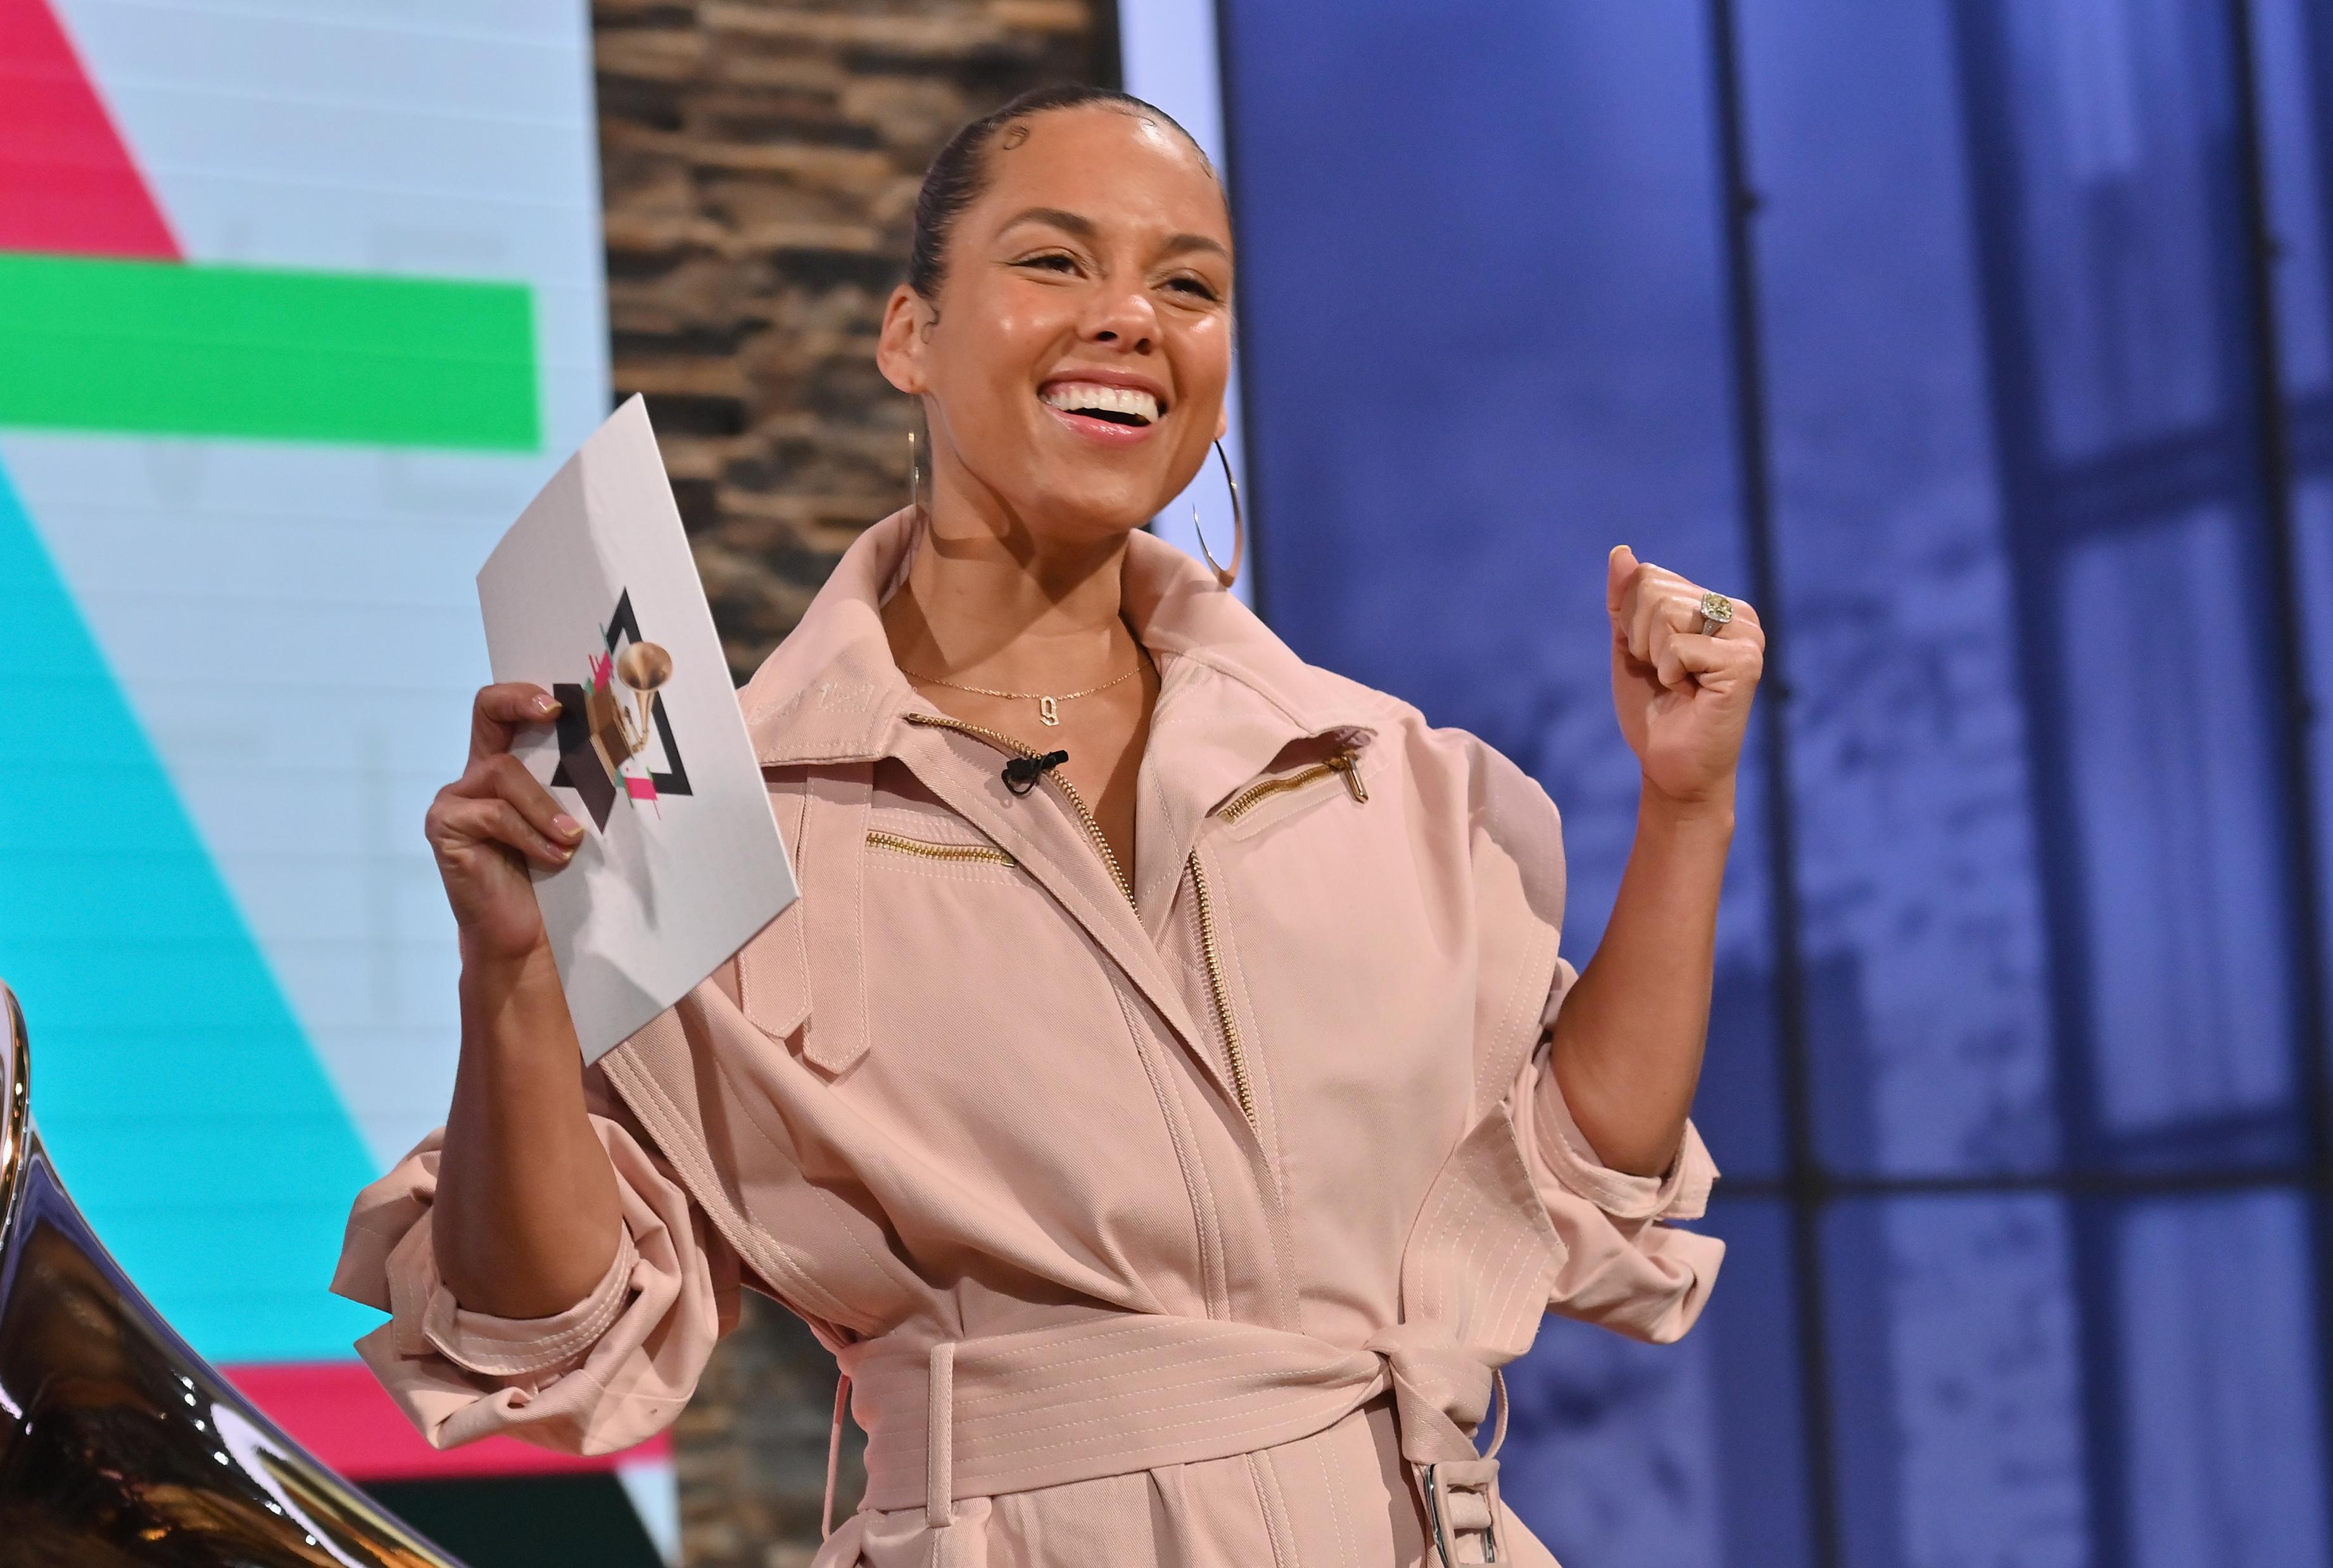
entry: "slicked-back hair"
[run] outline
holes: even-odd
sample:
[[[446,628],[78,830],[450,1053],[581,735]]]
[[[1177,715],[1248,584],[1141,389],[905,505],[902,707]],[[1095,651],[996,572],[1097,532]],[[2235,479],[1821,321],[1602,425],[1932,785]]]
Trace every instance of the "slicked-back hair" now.
[[[1030,89],[999,108],[965,124],[952,136],[934,159],[922,183],[915,207],[907,283],[926,302],[936,303],[946,268],[947,245],[957,219],[985,191],[989,182],[989,159],[995,136],[1009,123],[1044,112],[1096,104],[1110,105],[1171,127],[1207,159],[1190,133],[1157,107],[1122,91],[1085,83],[1065,82]]]

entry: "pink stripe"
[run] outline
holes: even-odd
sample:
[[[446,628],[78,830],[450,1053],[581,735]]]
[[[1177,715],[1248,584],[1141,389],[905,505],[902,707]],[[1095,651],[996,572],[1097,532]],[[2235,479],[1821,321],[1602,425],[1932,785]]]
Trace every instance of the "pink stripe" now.
[[[0,0],[0,250],[180,260],[181,253],[157,201],[48,0]]]
[[[488,1476],[611,1471],[623,1463],[670,1459],[671,1443],[667,1433],[619,1454],[587,1457],[553,1452],[511,1438],[498,1436],[443,1452],[430,1448],[361,1361],[249,1364],[222,1369],[238,1390],[325,1464],[352,1480],[402,1480]]]

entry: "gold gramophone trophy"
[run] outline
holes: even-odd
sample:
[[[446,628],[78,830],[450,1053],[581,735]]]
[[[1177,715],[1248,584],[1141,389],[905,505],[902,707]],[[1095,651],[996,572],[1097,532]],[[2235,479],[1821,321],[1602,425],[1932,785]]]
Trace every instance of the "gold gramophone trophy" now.
[[[653,731],[653,706],[656,691],[669,680],[675,665],[667,650],[654,642],[634,641],[612,661],[613,680],[597,680],[587,689],[586,714],[591,742],[611,779],[621,779],[625,765],[646,749]],[[613,689],[617,680],[633,693],[637,722]]]

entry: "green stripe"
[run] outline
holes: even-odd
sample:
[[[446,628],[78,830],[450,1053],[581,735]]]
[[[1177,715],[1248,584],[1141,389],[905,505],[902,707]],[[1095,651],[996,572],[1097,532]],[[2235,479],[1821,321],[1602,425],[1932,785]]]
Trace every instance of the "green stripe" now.
[[[531,291],[519,284],[0,253],[0,425],[120,433],[532,451],[541,445]]]

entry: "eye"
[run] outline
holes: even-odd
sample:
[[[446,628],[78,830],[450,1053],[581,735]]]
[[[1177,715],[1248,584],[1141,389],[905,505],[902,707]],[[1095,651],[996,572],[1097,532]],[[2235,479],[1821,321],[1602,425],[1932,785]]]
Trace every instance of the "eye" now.
[[[1022,258],[1010,265],[1018,267],[1046,270],[1072,274],[1077,269],[1077,263],[1073,257],[1065,253],[1052,252]]]
[[[1218,302],[1219,294],[1206,281],[1195,275],[1184,274],[1168,279],[1166,286],[1190,297],[1210,303]]]

